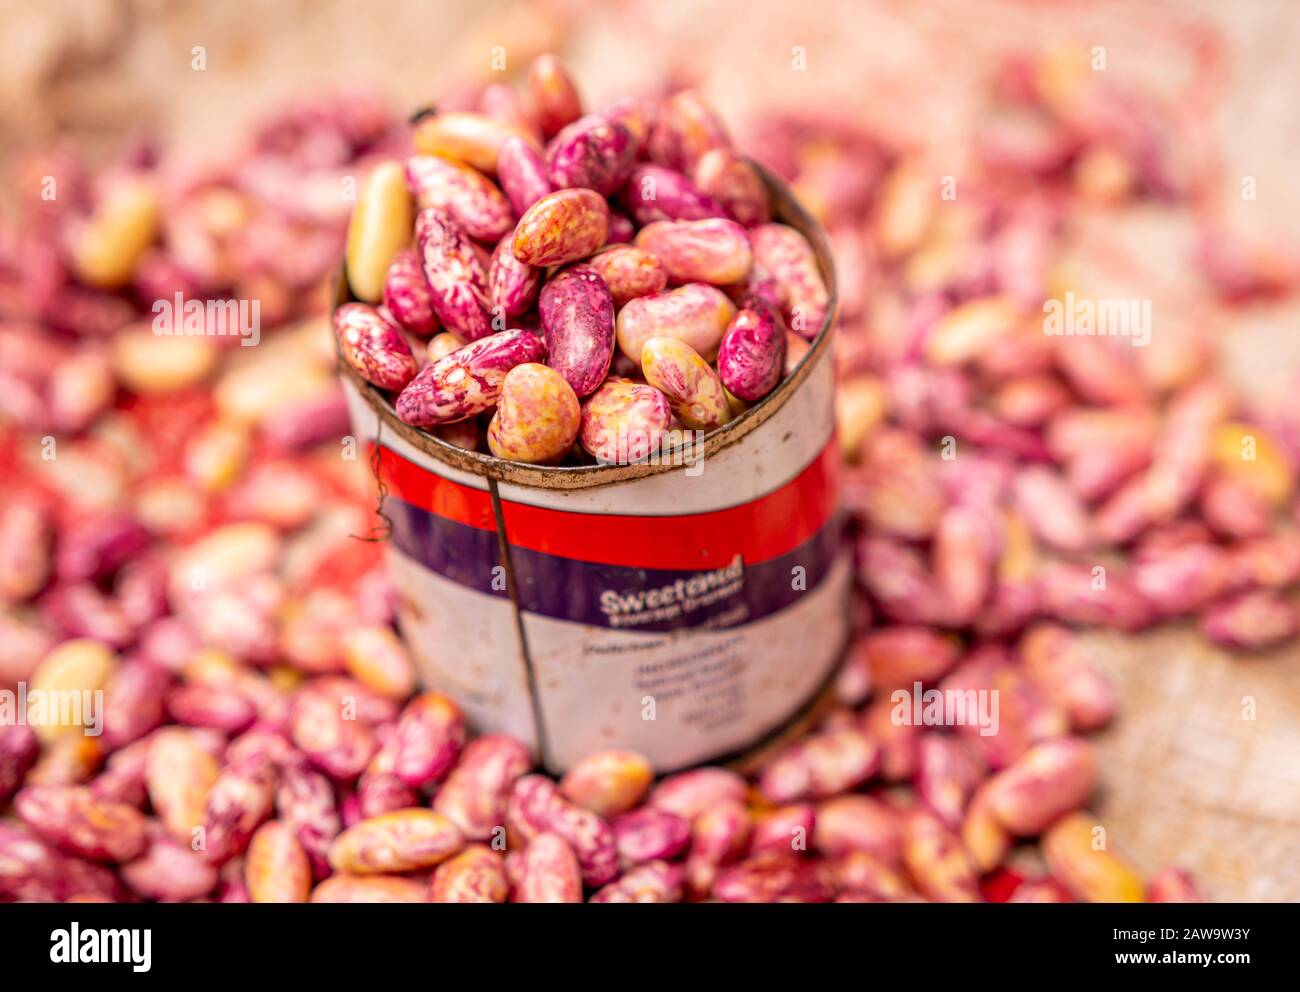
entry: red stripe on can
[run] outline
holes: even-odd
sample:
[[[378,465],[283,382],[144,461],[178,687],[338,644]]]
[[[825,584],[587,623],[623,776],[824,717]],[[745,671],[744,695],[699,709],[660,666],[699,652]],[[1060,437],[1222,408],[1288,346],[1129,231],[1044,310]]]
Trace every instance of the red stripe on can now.
[[[502,510],[509,544],[569,559],[635,568],[675,570],[700,570],[725,566],[738,555],[748,564],[757,564],[780,556],[803,544],[823,528],[836,510],[839,460],[834,437],[821,452],[794,480],[751,502],[707,512],[662,516],[579,513],[502,500]],[[440,477],[387,449],[381,449],[380,474],[391,493],[407,502],[454,521],[487,530],[495,528],[489,494]]]

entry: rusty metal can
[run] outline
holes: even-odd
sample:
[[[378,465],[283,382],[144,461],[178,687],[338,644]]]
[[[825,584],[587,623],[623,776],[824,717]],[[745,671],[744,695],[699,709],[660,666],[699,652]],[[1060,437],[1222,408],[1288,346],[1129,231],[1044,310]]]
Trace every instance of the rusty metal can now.
[[[830,338],[835,306],[834,273],[825,235],[780,182],[763,171],[777,219],[801,231],[813,246],[831,297],[823,325],[801,363],[772,393],[722,427],[633,463],[549,467],[527,465],[460,448],[398,419],[388,398],[341,363],[355,433],[379,478],[383,514],[390,524],[387,561],[399,601],[399,621],[426,685],[455,697],[478,732],[504,732],[530,743],[546,768],[560,774],[594,749],[623,748],[643,753],[660,773],[748,752],[784,731],[824,695],[849,635],[846,605],[852,567],[841,538]],[[348,302],[347,280],[341,277],[336,305]]]

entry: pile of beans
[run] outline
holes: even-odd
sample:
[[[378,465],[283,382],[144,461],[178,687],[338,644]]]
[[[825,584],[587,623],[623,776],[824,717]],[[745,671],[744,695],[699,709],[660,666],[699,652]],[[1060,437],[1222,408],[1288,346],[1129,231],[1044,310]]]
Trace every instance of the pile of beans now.
[[[0,689],[104,691],[102,734],[46,720],[0,724],[0,900],[451,901],[1188,900],[1198,893],[1187,873],[1170,867],[1143,881],[1085,810],[1103,773],[1087,735],[1110,721],[1118,703],[1076,625],[1131,628],[1194,613],[1210,637],[1251,646],[1275,641],[1295,618],[1285,594],[1300,570],[1290,512],[1295,472],[1284,437],[1243,422],[1208,364],[1158,371],[1085,339],[1051,339],[1006,317],[1013,299],[1032,300],[1067,216],[1090,144],[1040,107],[1041,125],[1073,150],[1049,168],[997,160],[989,193],[931,204],[910,164],[843,124],[771,122],[760,153],[822,217],[837,244],[846,314],[839,340],[841,443],[854,464],[846,489],[858,551],[854,641],[827,715],[748,778],[726,768],[697,768],[657,780],[641,756],[616,750],[591,755],[557,782],[538,773],[527,747],[503,735],[472,736],[452,700],[417,689],[413,663],[392,625],[392,596],[369,530],[374,483],[351,441],[324,320],[329,275],[344,247],[347,177],[370,170],[361,205],[383,208],[371,189],[407,190],[390,163],[405,138],[389,116],[361,100],[309,105],[271,122],[235,165],[197,173],[137,149],[91,178],[66,162],[31,161],[23,216],[0,234],[0,466]],[[460,244],[471,267],[490,273],[477,241],[507,246],[538,202],[594,202],[619,192],[553,182],[482,240],[473,217],[429,204],[421,253],[348,269],[356,295],[389,299],[352,326],[422,336],[443,325],[474,346],[500,333],[536,336],[529,322],[476,336],[449,303],[427,313],[404,304],[436,285],[493,291],[428,265],[428,246]],[[485,153],[481,129],[515,117],[520,156],[573,126],[576,108],[544,113],[563,73],[547,58],[534,68],[525,105],[497,86],[418,125],[416,148],[478,189],[503,167]],[[739,211],[698,167],[716,150],[713,116],[689,93],[646,102],[648,169],[674,170],[727,209],[758,259],[763,213]],[[157,335],[148,327],[150,304],[180,288],[189,295],[262,298],[264,341],[252,349],[219,335]],[[590,371],[567,363],[546,325],[545,294],[624,285],[596,264],[630,248],[609,248],[537,285],[541,328],[521,391]],[[902,720],[889,696],[918,682],[928,688],[1000,692],[999,732]],[[751,319],[797,322],[789,281]],[[1107,143],[1108,174],[1159,160]],[[496,394],[497,445],[515,441],[506,394]],[[951,206],[987,222],[940,230],[935,213]],[[897,305],[904,320],[885,325],[870,303]],[[1157,195],[1150,179],[1132,179],[1127,197]],[[41,177],[54,175],[65,193],[41,199]],[[1251,283],[1249,260],[1234,259],[1238,287]],[[644,233],[681,218],[638,216]],[[1257,459],[1231,458],[1249,432]],[[424,390],[410,409],[437,409]]]
[[[628,462],[673,445],[674,432],[715,430],[769,394],[801,358],[825,321],[829,296],[808,240],[788,225],[772,222],[765,184],[709,108],[689,90],[659,102],[629,99],[585,115],[575,87],[557,60],[543,56],[530,68],[526,98],[504,83],[490,88],[479,111],[447,111],[420,119],[412,135],[417,154],[376,167],[359,199],[348,235],[347,275],[354,302],[340,307],[333,321],[343,357],[365,381],[394,394],[398,417],[471,451],[486,448],[500,458],[537,464]]]

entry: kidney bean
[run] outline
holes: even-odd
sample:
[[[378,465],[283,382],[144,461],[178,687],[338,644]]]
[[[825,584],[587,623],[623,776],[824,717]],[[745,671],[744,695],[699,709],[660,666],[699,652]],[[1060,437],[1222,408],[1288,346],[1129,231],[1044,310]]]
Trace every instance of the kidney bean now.
[[[18,792],[14,799],[14,810],[22,821],[43,839],[70,854],[95,860],[120,863],[134,859],[146,847],[146,821],[139,811],[128,805],[98,798],[89,788],[78,786],[47,786],[31,785]]]
[[[1140,902],[1143,898],[1143,885],[1135,870],[1105,846],[1105,840],[1092,818],[1085,813],[1076,812],[1062,818],[1047,830],[1042,839],[1042,851],[1052,875],[1064,885],[1075,898],[1090,902]]]
[[[346,257],[348,284],[357,299],[373,304],[379,303],[382,297],[385,277],[395,256],[409,242],[412,220],[412,205],[401,163],[389,161],[377,165],[365,180],[348,226]]]
[[[1083,806],[1096,787],[1098,771],[1095,753],[1091,745],[1079,738],[1063,738],[1037,744],[1006,769],[990,779],[986,793],[989,809],[1005,829],[1017,836],[1037,835],[1063,814]]]
[[[255,830],[274,814],[277,774],[270,762],[264,759],[250,759],[224,768],[209,791],[205,800],[203,827],[205,856],[210,863],[218,865],[232,857],[243,853]]]
[[[506,823],[512,842],[531,842],[544,832],[552,832],[564,840],[574,851],[581,866],[582,881],[589,886],[598,887],[608,883],[618,873],[618,858],[614,835],[608,824],[599,816],[570,802],[562,796],[554,783],[538,774],[521,777],[515,784],[507,806]]]
[[[579,398],[588,396],[600,385],[608,374],[614,348],[615,322],[613,302],[609,289],[597,273],[588,266],[578,266],[564,271],[548,282],[540,294],[539,307],[545,339],[548,364],[562,375]]]
[[[418,788],[440,781],[453,767],[465,741],[464,720],[459,708],[450,698],[435,692],[427,692],[414,698],[404,709],[394,732],[396,750],[393,771],[400,780],[412,788]]]
[[[691,840],[691,821],[685,817],[665,810],[642,807],[615,817],[611,823],[620,860],[624,865],[636,865],[660,859],[674,859],[686,849]]]
[[[515,782],[532,768],[532,759],[526,747],[509,736],[488,734],[474,739],[466,746],[459,761],[434,797],[433,808],[449,817],[469,840],[480,841],[489,839],[496,830],[504,828],[507,802]]]
[[[582,101],[570,76],[560,60],[552,54],[539,55],[530,65],[527,76],[528,93],[543,134],[549,138],[580,117],[582,112]]]
[[[328,851],[328,862],[335,871],[356,874],[367,874],[409,871],[438,864],[454,854],[463,846],[463,837],[453,823],[446,817],[432,810],[405,809],[366,819],[346,829],[333,840]]]
[[[547,176],[555,188],[585,187],[607,196],[613,194],[624,184],[633,165],[635,146],[631,134],[622,124],[609,121],[600,115],[592,114],[573,121],[554,135],[547,148],[546,158]]]
[[[666,336],[680,339],[707,360],[713,360],[728,326],[736,313],[734,305],[716,288],[700,283],[695,283],[670,291],[637,298],[630,301],[619,311],[616,324],[618,346],[623,354],[639,366],[642,361],[644,345],[651,337]]]
[[[782,311],[788,327],[805,339],[812,340],[819,333],[826,318],[829,296],[810,243],[798,231],[783,224],[769,223],[753,227],[749,233],[755,270],[770,276],[779,288]]]
[[[783,377],[786,351],[786,331],[766,306],[750,304],[738,310],[729,323],[720,343],[717,358],[717,371],[725,387],[738,398],[747,402],[757,402],[773,390]]]
[[[334,789],[327,778],[300,761],[289,764],[282,768],[275,794],[276,813],[279,819],[292,833],[307,856],[314,876],[318,879],[328,874],[327,850],[341,829],[341,820],[336,807]]]
[[[565,774],[559,784],[561,793],[571,801],[605,819],[627,812],[639,804],[649,788],[654,776],[653,769],[647,760],[635,752],[611,750],[592,753],[580,761]]]
[[[1110,721],[1117,707],[1116,693],[1110,681],[1093,667],[1086,655],[1078,637],[1068,629],[1043,622],[1024,633],[1017,646],[1017,652],[1026,672],[1041,692],[1059,707],[1066,711],[1075,730],[1084,731],[1099,729]]]
[[[902,852],[904,865],[921,894],[932,901],[945,902],[980,902],[975,871],[959,840],[936,818],[920,811],[914,811],[903,817]]]
[[[495,173],[498,169],[498,153],[504,142],[511,137],[535,143],[533,135],[519,126],[476,113],[456,110],[422,116],[415,124],[412,133],[412,143],[418,152],[425,155],[446,157],[466,164],[484,173]]]
[[[201,855],[159,832],[149,838],[148,846],[139,857],[121,866],[120,874],[127,887],[142,898],[171,902],[185,902],[200,899],[212,892],[218,881],[218,869],[205,861]]]
[[[560,189],[539,199],[524,213],[516,227],[512,245],[515,257],[522,263],[539,267],[559,265],[584,259],[605,245],[608,228],[609,208],[603,197],[589,188]]]
[[[760,775],[758,785],[765,797],[774,803],[788,803],[805,797],[819,799],[854,788],[874,775],[879,767],[879,747],[856,727],[810,735],[780,752]]]
[[[513,225],[511,205],[499,188],[476,169],[441,157],[430,155],[416,155],[407,159],[405,165],[405,179],[415,198],[417,210],[432,209],[448,213],[471,237],[481,241],[494,241],[507,234]]]
[[[415,218],[415,235],[420,263],[429,289],[431,307],[443,326],[463,341],[471,342],[491,334],[493,330],[489,315],[489,289],[487,268],[465,230],[447,213],[432,208],[421,211]]]
[[[771,902],[825,902],[830,900],[831,894],[816,866],[804,860],[780,854],[763,854],[722,870],[713,886],[712,895],[722,902],[758,903]]]
[[[499,149],[498,162],[498,178],[510,202],[515,214],[522,217],[534,203],[553,192],[553,188],[548,178],[545,161],[534,142],[517,136],[512,136],[503,141]]]
[[[1199,629],[1210,641],[1225,647],[1249,650],[1260,650],[1274,646],[1294,637],[1300,629],[1300,615],[1292,604],[1274,592],[1265,589],[1231,597],[1213,605],[1200,616]]]
[[[535,335],[525,330],[507,330],[481,339],[454,351],[423,369],[398,397],[395,410],[401,419],[416,426],[427,427],[464,420],[486,411],[496,404],[505,375],[516,365],[544,360],[545,344]]]
[[[570,845],[558,833],[542,832],[531,838],[523,850],[517,868],[518,875],[513,887],[513,901],[523,903],[581,903],[583,879],[580,874],[578,859]]]
[[[435,903],[504,903],[509,895],[509,883],[506,877],[503,858],[484,845],[474,843],[437,867],[430,878],[427,901]]]
[[[728,219],[705,219],[690,221],[658,221],[646,225],[636,234],[635,245],[659,258],[671,280],[680,283],[696,282],[723,285],[741,282],[749,272],[753,259],[749,237],[740,225]]]
[[[413,879],[395,876],[356,876],[340,874],[323,880],[312,889],[309,901],[313,903],[400,903],[404,904],[425,902],[425,886]]]
[[[642,366],[647,382],[665,395],[675,416],[689,429],[707,430],[729,423],[732,415],[721,380],[700,354],[683,341],[670,337],[652,337],[641,347]]]
[[[687,170],[693,167],[704,154],[714,149],[730,147],[730,139],[720,120],[699,94],[693,90],[682,90],[670,96],[661,108],[649,135],[648,144],[649,155],[654,162],[673,168]]]
[[[273,820],[262,825],[253,836],[245,860],[245,880],[249,901],[256,903],[306,903],[309,899],[311,888],[311,870],[306,853],[295,838],[293,831],[282,822]]]
[[[490,297],[494,316],[516,317],[530,310],[536,302],[542,274],[541,270],[518,261],[513,254],[513,234],[507,234],[497,245],[492,255],[488,277]]]
[[[751,163],[729,148],[718,147],[705,152],[693,165],[693,179],[703,193],[717,201],[736,222],[748,227],[768,222],[770,215],[766,189],[760,176]]]
[[[52,570],[53,524],[49,513],[44,506],[33,499],[21,498],[8,501],[0,510],[0,601],[15,603],[29,599],[43,588]]]
[[[440,327],[432,305],[430,290],[419,261],[414,251],[403,249],[396,254],[385,276],[382,293],[383,308],[405,330],[420,337],[433,337]]]
[[[594,903],[676,903],[682,900],[684,869],[679,865],[671,865],[663,861],[655,860],[631,868],[616,880],[595,893],[590,901]]]
[[[632,168],[619,199],[640,225],[669,220],[684,221],[726,217],[726,211],[720,203],[702,191],[678,170],[650,164],[641,164]]]
[[[601,251],[591,257],[587,263],[602,279],[610,291],[616,310],[620,309],[632,299],[653,295],[663,290],[667,286],[668,274],[659,258],[650,252],[637,247],[614,246]]]

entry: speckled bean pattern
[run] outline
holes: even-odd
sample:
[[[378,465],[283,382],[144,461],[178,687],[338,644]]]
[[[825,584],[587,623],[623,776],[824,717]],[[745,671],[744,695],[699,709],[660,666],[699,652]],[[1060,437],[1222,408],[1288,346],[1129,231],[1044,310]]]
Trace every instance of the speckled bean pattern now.
[[[811,246],[801,233],[784,224],[769,223],[759,225],[750,231],[755,271],[768,274],[779,288],[783,313],[789,328],[804,338],[811,340],[820,332],[827,312],[828,292]]]
[[[730,392],[745,402],[757,402],[773,390],[783,377],[786,354],[786,331],[779,318],[763,303],[751,303],[738,310],[730,322],[720,344],[717,359],[717,371],[723,383]]]
[[[689,429],[708,430],[725,424],[733,419],[724,388],[716,373],[700,355],[686,343],[675,338],[655,337],[646,342],[642,351],[642,367],[647,383],[663,392],[678,420]]]
[[[548,365],[560,372],[579,397],[585,397],[594,391],[608,374],[615,342],[615,320],[613,299],[602,278],[590,267],[578,266],[562,272],[546,284],[540,295],[539,307],[545,339]]]
[[[339,834],[329,847],[328,860],[335,871],[353,874],[378,874],[410,871],[438,864],[457,852],[463,845],[463,836],[448,818],[432,810],[407,808],[363,820]]]
[[[533,464],[554,464],[564,457],[577,439],[581,418],[581,410],[577,395],[563,376],[553,368],[536,363],[526,363],[511,369],[503,382],[496,410],[487,432],[488,448],[498,457]]]
[[[417,155],[408,158],[405,164],[406,180],[415,198],[417,210],[433,208],[450,214],[470,236],[480,241],[495,241],[510,231],[514,222],[511,206],[504,194],[493,182],[476,169],[438,156]]]
[[[675,220],[680,221],[727,217],[726,212],[722,205],[699,189],[688,177],[676,170],[650,164],[635,166],[630,173],[619,199],[638,223],[644,225],[659,221]]]
[[[493,252],[488,273],[489,291],[493,320],[516,317],[530,310],[536,303],[543,270],[520,262],[513,254],[513,231],[500,240]]]
[[[693,283],[669,291],[633,299],[619,311],[616,323],[616,333],[619,348],[634,364],[641,364],[643,346],[651,337],[664,336],[677,338],[710,361],[716,356],[722,337],[735,313],[735,306],[728,297],[715,287],[700,283]]]
[[[693,221],[664,221],[647,224],[636,236],[634,244],[659,258],[672,281],[679,283],[700,282],[718,285],[729,285],[743,280],[750,270],[753,258],[749,238],[743,227],[731,220],[718,218]]]
[[[544,158],[534,143],[519,137],[510,137],[501,144],[498,162],[498,178],[516,215],[522,217],[536,202],[555,190],[548,178]]]
[[[632,299],[652,295],[665,289],[668,281],[668,273],[659,258],[650,252],[632,246],[616,246],[602,251],[591,257],[587,264],[604,280],[611,293],[616,309],[620,309]]]
[[[715,148],[702,155],[694,165],[693,178],[701,192],[717,201],[735,221],[747,227],[768,222],[770,214],[766,188],[760,176],[751,163],[729,148]]]
[[[426,427],[463,420],[483,412],[495,405],[506,374],[516,365],[545,359],[546,350],[543,341],[535,335],[523,330],[507,330],[476,341],[457,350],[423,369],[397,399],[396,412],[401,419],[416,426]]]
[[[428,338],[437,333],[439,326],[432,305],[428,283],[414,250],[403,250],[396,255],[386,275],[383,291],[383,306],[403,329],[419,337]]]
[[[609,209],[604,197],[589,189],[561,189],[543,197],[533,204],[520,219],[515,231],[513,245],[515,256],[524,263],[536,266],[552,266],[580,260],[592,254],[605,244],[608,229]]]
[[[673,416],[667,396],[654,387],[625,378],[610,376],[583,404],[579,440],[586,451],[602,462],[620,464],[639,461],[660,448],[665,432],[671,428]]]
[[[437,903],[504,903],[509,895],[509,885],[504,865],[504,859],[484,845],[474,844],[438,866],[430,878],[427,901]]]
[[[421,265],[429,288],[432,307],[444,327],[463,341],[471,342],[492,332],[489,312],[487,266],[466,233],[449,214],[429,208],[418,213],[415,224],[415,234]]]
[[[334,328],[344,360],[367,381],[384,389],[399,391],[415,376],[417,366],[408,344],[398,327],[377,310],[365,304],[353,303],[339,307],[334,316]]]
[[[548,178],[555,188],[585,187],[594,190],[604,196],[612,195],[625,183],[632,167],[635,147],[631,134],[622,124],[610,122],[600,115],[591,114],[581,118],[566,126],[553,137],[547,148],[546,161]]]

